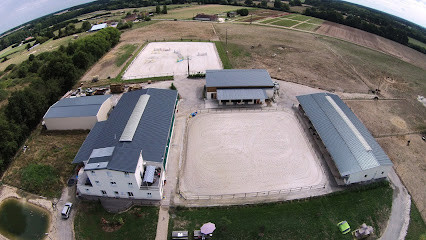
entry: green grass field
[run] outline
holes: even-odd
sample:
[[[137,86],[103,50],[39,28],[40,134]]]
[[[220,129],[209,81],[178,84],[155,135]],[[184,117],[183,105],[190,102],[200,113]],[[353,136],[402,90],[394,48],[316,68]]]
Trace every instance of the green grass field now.
[[[120,47],[120,51],[116,54],[118,55],[115,62],[116,64],[116,66],[120,66],[125,63],[132,53],[136,50],[137,46],[138,45],[132,44],[126,44]]]
[[[349,190],[322,197],[306,200],[247,206],[220,207],[208,208],[177,208],[172,212],[176,217],[170,219],[169,236],[172,230],[184,230],[192,231],[198,229],[206,222],[212,222],[216,224],[216,229],[213,234],[214,239],[243,239],[247,240],[256,239],[329,239],[353,239],[350,235],[342,235],[336,226],[339,221],[346,220],[354,230],[363,223],[373,226],[376,234],[381,232],[380,226],[385,226],[389,216],[392,200],[392,190],[385,182],[361,188]]]
[[[422,240],[426,239],[426,225],[421,216],[416,206],[412,201],[411,205],[410,216],[410,221],[409,226],[405,240]]]
[[[78,211],[75,218],[74,223],[75,238],[78,240],[113,240],[136,239],[142,239],[151,240],[155,239],[158,216],[158,207],[142,207],[140,206],[134,207],[128,211],[118,214],[107,213],[99,203],[90,203],[82,202],[77,209]],[[117,221],[121,218],[125,223],[118,228],[112,225],[104,224],[101,221],[102,218],[111,223]]]
[[[212,14],[217,14],[229,11],[235,11],[243,7],[239,6],[219,5],[202,5],[200,6],[193,6],[185,8],[181,8],[173,10],[168,11],[168,14],[161,14],[153,17],[153,19],[191,19],[196,15],[199,13]]]
[[[271,19],[265,20],[260,22],[260,23],[267,24],[278,20],[280,18],[273,18]]]
[[[279,21],[271,23],[273,25],[288,27],[291,27],[299,23],[300,22],[288,20],[282,20],[280,21]]]
[[[296,26],[293,28],[307,31],[313,31],[319,27],[318,25],[315,25],[307,23],[303,23],[301,24]]]
[[[301,15],[293,14],[293,16],[288,19],[291,19],[301,21],[305,21],[310,19],[312,18],[307,16]]]
[[[18,52],[26,51],[26,46],[28,43],[25,43],[27,44],[23,44],[20,46],[13,48],[10,45],[9,47],[5,49],[0,52],[0,58],[2,58],[6,56],[9,58],[11,58],[14,56],[10,56]],[[30,42],[29,43],[29,44],[33,45],[36,42],[34,41]]]
[[[324,20],[316,18],[312,18],[307,22],[315,24],[319,24],[319,25],[323,23],[324,21]]]
[[[297,14],[287,14],[289,15],[285,15],[278,18],[290,18],[296,15]]]
[[[418,46],[422,47],[426,49],[426,43],[421,42],[415,39],[409,37],[409,43],[411,43]]]

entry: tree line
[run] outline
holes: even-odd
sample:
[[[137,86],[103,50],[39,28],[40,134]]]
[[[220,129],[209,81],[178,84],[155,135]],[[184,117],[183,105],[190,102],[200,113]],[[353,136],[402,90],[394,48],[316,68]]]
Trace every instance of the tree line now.
[[[50,52],[45,52],[38,55],[30,55],[28,60],[9,68],[9,73],[0,80],[4,81],[10,78],[15,79],[23,79],[29,83],[29,86],[21,90],[13,92],[8,100],[8,104],[0,110],[0,170],[3,171],[30,133],[38,124],[49,107],[74,86],[80,77],[85,73],[88,68],[96,62],[107,52],[119,42],[121,32],[114,28],[106,28],[96,33],[82,38],[70,43],[66,46],[61,46],[58,50]]]

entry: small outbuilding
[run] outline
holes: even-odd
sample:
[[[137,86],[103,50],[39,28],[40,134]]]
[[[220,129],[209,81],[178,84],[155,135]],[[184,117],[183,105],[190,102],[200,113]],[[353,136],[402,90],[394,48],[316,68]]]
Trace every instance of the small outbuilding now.
[[[216,15],[210,15],[202,13],[201,14],[197,14],[194,18],[194,20],[203,21],[216,21],[218,20],[218,16]]]
[[[107,27],[107,23],[103,23],[101,24],[93,25],[89,31],[90,32],[98,31]]]
[[[327,162],[338,183],[345,185],[362,182],[371,181],[378,179],[386,178],[393,165],[389,158],[364,125],[344,102],[336,95],[328,93],[318,93],[313,94],[297,96],[300,111],[309,119],[309,124],[313,135],[318,136],[326,150],[332,158]]]
[[[66,98],[62,99],[51,106],[44,116],[43,120],[47,130],[83,130],[92,129],[94,125],[98,122],[107,120],[108,114],[112,107],[112,103],[110,99],[110,95],[98,95],[96,96],[91,96],[71,98]]]
[[[274,93],[274,84],[268,72],[264,69],[228,69],[224,70],[206,70],[206,99],[217,99],[220,105],[249,104],[259,104],[273,97]]]

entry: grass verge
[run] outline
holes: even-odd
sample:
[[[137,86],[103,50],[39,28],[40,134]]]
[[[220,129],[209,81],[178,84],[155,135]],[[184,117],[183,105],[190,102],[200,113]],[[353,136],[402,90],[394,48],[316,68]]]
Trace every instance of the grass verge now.
[[[210,221],[216,224],[216,229],[213,235],[215,239],[336,239],[353,239],[349,234],[343,236],[335,225],[339,222],[346,219],[353,230],[363,223],[373,226],[376,235],[381,232],[388,219],[392,202],[392,191],[387,182],[383,182],[339,192],[321,197],[305,200],[247,206],[218,207],[208,208],[176,208],[173,213],[176,217],[170,219],[169,234],[173,230],[188,230],[191,234],[193,230],[199,229],[205,223]]]
[[[148,43],[149,42],[145,42],[135,53],[131,58],[132,59],[129,59],[125,65],[121,70],[117,77],[112,81],[119,82],[120,82],[125,71],[128,67],[138,55],[142,50]]]
[[[118,239],[116,240],[131,239],[155,239],[158,216],[158,207],[142,207],[140,206],[134,207],[127,212],[116,214],[106,212],[100,203],[90,203],[82,202],[79,206],[74,222],[75,239],[80,240],[87,240],[85,239],[95,240]],[[115,222],[121,222],[121,226],[112,224]]]
[[[160,76],[158,77],[143,78],[139,79],[123,80],[124,83],[128,84],[141,83],[151,81],[153,82],[158,81],[163,81],[174,80],[174,76]]]
[[[224,46],[223,47],[223,43],[219,41],[215,41],[216,48],[218,52],[220,58],[222,62],[224,70],[225,69],[232,69],[232,66],[227,54],[227,53]]]
[[[45,197],[59,197],[64,186],[69,177],[73,174],[73,170],[75,166],[71,163],[87,135],[89,131],[44,131],[39,125],[31,134],[25,144],[30,148],[24,152],[22,150],[17,153],[17,155],[4,174],[3,181],[8,184]]]
[[[137,47],[136,45],[130,44],[126,44],[120,47],[120,51],[118,52],[118,56],[116,59],[115,63],[118,67],[124,64],[130,56],[135,50]]]
[[[426,225],[421,216],[421,215],[413,201],[412,200],[411,206],[410,217],[410,221],[408,231],[405,239],[408,240],[425,240],[426,238]]]

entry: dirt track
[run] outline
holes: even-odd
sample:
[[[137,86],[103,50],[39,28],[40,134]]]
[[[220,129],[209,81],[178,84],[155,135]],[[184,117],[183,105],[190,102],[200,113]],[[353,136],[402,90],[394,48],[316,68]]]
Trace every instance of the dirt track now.
[[[424,69],[426,69],[426,55],[408,47],[398,43],[371,33],[366,32],[358,29],[331,22],[324,22],[321,26],[316,32],[322,34],[342,39],[351,42],[374,49],[390,54],[399,58],[404,61],[411,63]]]

